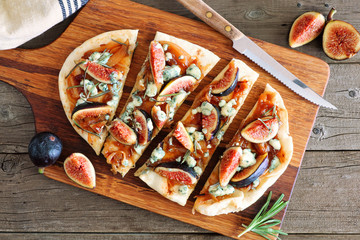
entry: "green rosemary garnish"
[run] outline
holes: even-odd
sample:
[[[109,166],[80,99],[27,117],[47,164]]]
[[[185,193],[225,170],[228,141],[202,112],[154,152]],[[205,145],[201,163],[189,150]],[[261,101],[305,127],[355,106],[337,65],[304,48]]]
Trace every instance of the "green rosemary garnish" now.
[[[268,237],[271,236],[275,237],[280,240],[277,234],[287,235],[287,233],[277,229],[273,229],[272,227],[280,224],[282,220],[274,219],[270,219],[273,217],[288,205],[288,201],[282,201],[284,195],[283,193],[268,211],[267,209],[271,200],[272,192],[270,191],[266,202],[264,205],[254,218],[252,222],[247,226],[243,224],[241,225],[246,228],[238,237],[244,236],[243,235],[248,232],[251,231],[259,235],[268,240],[272,240]]]
[[[88,99],[96,98],[104,95],[110,92],[109,90],[102,92],[98,94],[88,97]]]
[[[85,84],[86,80],[85,82],[86,78],[87,70],[89,65],[87,65],[85,71],[84,70],[83,82],[84,94],[87,95],[86,89],[87,91]]]
[[[165,97],[176,96],[180,94],[182,94],[182,92],[178,92],[176,93],[161,95],[157,96],[159,97]]]
[[[84,63],[86,61],[82,61],[78,63],[71,69],[71,70],[65,78],[65,79],[69,77],[72,72],[80,65]]]
[[[74,124],[82,130],[90,134],[92,134],[100,138],[100,134],[95,133],[82,128],[75,120],[73,120]]]
[[[66,89],[76,88],[80,88],[84,86],[81,85],[74,85],[76,86],[71,86]]]
[[[95,84],[94,84],[91,88],[88,94],[87,95],[87,99],[90,98],[91,91],[92,93],[94,89],[98,86],[100,82],[99,82]]]
[[[127,46],[127,44],[121,42],[114,39],[110,39],[113,41],[121,45]]]
[[[154,99],[156,98],[150,97],[149,100],[151,101],[163,103],[166,103],[166,101],[161,101]]]
[[[264,121],[260,118],[256,119],[259,120],[268,130],[270,133],[272,131],[271,128],[268,127]]]
[[[190,150],[187,150],[183,158],[183,161],[180,163],[183,164],[190,155],[191,151],[190,153]]]

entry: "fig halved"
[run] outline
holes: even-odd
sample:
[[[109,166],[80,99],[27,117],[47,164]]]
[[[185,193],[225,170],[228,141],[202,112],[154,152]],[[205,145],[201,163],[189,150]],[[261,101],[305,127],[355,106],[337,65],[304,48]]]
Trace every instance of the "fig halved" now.
[[[165,54],[161,44],[153,40],[150,44],[149,54],[150,56],[150,65],[154,81],[156,85],[164,83],[163,82],[163,71],[165,68],[166,63],[165,58]]]
[[[177,93],[181,90],[188,91],[190,90],[192,86],[196,83],[197,80],[192,76],[188,75],[184,75],[186,76],[181,76],[174,79],[169,82],[160,93],[158,97],[157,98],[158,101],[165,101],[167,97],[172,97],[166,95]]]
[[[218,96],[226,96],[233,92],[236,86],[237,86],[239,75],[239,68],[235,68],[233,64],[231,64],[225,73],[222,79],[219,80],[216,84],[212,86],[212,90],[211,91],[213,95]]]
[[[320,35],[325,25],[325,17],[321,13],[317,12],[306,12],[297,18],[294,22],[291,28],[289,36],[289,43],[290,47],[295,48],[306,44],[310,42]]]
[[[254,143],[263,143],[268,141],[276,136],[279,129],[279,124],[277,118],[272,116],[268,116],[268,117],[259,118],[256,120],[248,124],[241,132],[242,137],[243,137],[248,141]]]
[[[192,152],[194,151],[194,145],[189,134],[186,129],[182,122],[179,121],[176,126],[173,134],[174,136],[184,147]]]
[[[174,161],[176,162],[168,162],[159,164],[156,168],[155,171],[156,172],[162,176],[175,181],[182,184],[190,185],[196,183],[198,177],[196,173],[193,168],[190,167],[186,164],[182,164],[178,162]]]
[[[96,184],[96,177],[95,170],[92,164],[88,158],[84,155],[80,153],[72,153],[64,162],[64,169],[68,177],[76,183],[84,187],[89,188],[95,188]]]
[[[88,132],[93,133],[97,135],[102,132],[108,120],[106,120],[106,115],[112,116],[113,112],[113,108],[107,104],[94,102],[86,102],[76,106],[73,110],[71,117],[73,122],[79,127],[84,130]]]
[[[125,145],[135,145],[137,141],[137,137],[136,134],[132,128],[131,128],[124,122],[120,119],[116,119],[114,120],[113,120],[109,129],[109,131],[112,137],[117,141]]]
[[[209,107],[210,114],[208,115],[202,114],[202,130],[207,141],[211,140],[218,130],[219,129],[220,121],[220,113],[219,109],[215,106],[213,104],[209,103],[211,106],[212,107]]]
[[[356,54],[360,49],[360,35],[358,31],[349,23],[343,21],[337,20],[332,20],[333,16],[337,11],[333,8],[329,13],[328,18],[328,22],[324,29],[323,40],[323,49],[327,56],[333,59],[338,60],[342,60],[350,58]]]
[[[112,83],[110,75],[113,74],[114,77],[115,75],[115,80],[117,80],[119,79],[121,75],[117,69],[113,68],[108,68],[101,65],[97,63],[89,61],[87,61],[80,65],[80,66],[86,73],[87,74],[94,78],[96,80],[103,83],[110,84]]]
[[[256,162],[255,164],[247,168],[245,168],[240,171],[233,176],[230,182],[230,184],[234,186],[239,188],[244,187],[249,185],[261,176],[269,166],[269,160],[267,152],[266,154],[260,155],[257,157]]]
[[[153,124],[151,118],[144,110],[138,109],[136,110],[135,110],[133,114],[135,122],[138,124],[139,124],[139,126],[135,126],[136,131],[138,135],[138,143],[139,145],[143,145],[147,143],[151,140],[153,129]],[[150,124],[149,122],[150,120]]]
[[[221,187],[225,187],[229,182],[236,172],[237,168],[239,165],[242,154],[242,148],[240,147],[230,147],[224,152],[222,157],[220,161],[219,170],[219,182]]]

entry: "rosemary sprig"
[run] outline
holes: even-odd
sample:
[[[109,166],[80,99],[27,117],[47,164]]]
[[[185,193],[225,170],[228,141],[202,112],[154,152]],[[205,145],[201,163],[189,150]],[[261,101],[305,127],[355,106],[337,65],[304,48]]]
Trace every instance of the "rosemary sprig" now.
[[[97,82],[97,83],[93,85],[87,95],[87,100],[90,96],[90,95],[93,91],[100,83],[101,82]]]
[[[149,100],[154,102],[165,103],[167,102],[165,101],[161,101],[154,99],[156,98],[150,97]]]
[[[84,70],[83,82],[84,94],[87,95],[87,91],[85,90],[87,90],[85,84],[86,76],[89,64],[88,66],[87,64],[85,71]]]
[[[165,97],[176,96],[180,94],[182,94],[182,92],[178,92],[176,93],[161,95],[157,96],[159,97]]]
[[[187,150],[185,154],[181,163],[182,165],[190,155],[191,152],[189,151],[191,150]]]
[[[74,120],[73,119],[74,124],[82,130],[88,133],[96,136],[100,138],[100,134],[95,133],[87,130],[83,128]]]
[[[270,133],[272,131],[271,128],[268,127],[264,121],[260,118],[256,119],[259,120],[268,130]]]
[[[65,78],[65,79],[69,77],[72,72],[80,65],[84,63],[86,61],[82,61],[78,63],[71,69],[71,70]]]
[[[241,225],[246,228],[238,237],[242,236],[246,233],[250,231],[258,234],[267,240],[271,240],[269,236],[277,237],[275,238],[280,240],[277,234],[287,235],[287,233],[277,229],[273,229],[272,227],[277,225],[281,223],[281,220],[271,219],[273,217],[288,205],[288,201],[282,201],[284,194],[282,194],[269,210],[267,209],[271,200],[272,192],[270,192],[267,199],[266,203],[264,205],[254,218],[252,222],[247,226],[243,224]]]
[[[110,92],[109,90],[102,92],[98,94],[91,96],[88,97],[88,99],[96,98],[104,95]]]
[[[73,85],[75,86],[71,86],[66,89],[79,88],[83,87],[83,85],[82,85]]]
[[[113,41],[121,45],[123,45],[127,46],[127,44],[121,42],[114,39],[110,39]]]

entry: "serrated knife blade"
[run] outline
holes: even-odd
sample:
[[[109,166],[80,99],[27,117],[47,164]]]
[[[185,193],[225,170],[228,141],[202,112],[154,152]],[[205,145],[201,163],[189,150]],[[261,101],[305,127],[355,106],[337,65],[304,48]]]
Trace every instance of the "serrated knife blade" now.
[[[327,108],[336,109],[336,107],[327,101],[309,87],[284,67],[255,43],[247,37],[240,31],[205,3],[201,0],[177,0],[198,17],[216,30],[232,40],[233,42],[233,48],[250,59],[280,81],[294,92],[313,103]]]
[[[273,76],[279,80],[285,85],[293,91],[299,95],[313,103],[324,107],[334,109],[338,109],[333,105],[324,99],[318,94],[310,88],[294,75],[273,58],[255,43],[251,40],[245,36],[242,37],[233,41],[233,48],[250,59]]]

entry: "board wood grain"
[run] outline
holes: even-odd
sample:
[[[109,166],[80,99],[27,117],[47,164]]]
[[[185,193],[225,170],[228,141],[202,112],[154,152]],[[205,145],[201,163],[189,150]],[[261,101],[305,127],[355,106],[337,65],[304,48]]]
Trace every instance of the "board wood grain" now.
[[[62,162],[71,152],[81,152],[87,155],[92,161],[97,172],[97,187],[90,191],[106,196],[182,221],[235,238],[242,231],[241,224],[248,224],[265,201],[265,196],[247,210],[240,213],[209,217],[191,213],[193,197],[184,208],[163,198],[149,188],[141,181],[133,176],[134,169],[123,179],[118,175],[113,175],[103,156],[96,156],[90,147],[75,133],[64,114],[58,94],[57,76],[66,57],[72,50],[86,40],[105,31],[120,29],[140,29],[138,41],[139,42],[124,90],[119,109],[123,107],[134,83],[137,74],[146,56],[148,45],[158,30],[185,39],[202,46],[212,51],[222,58],[219,63],[204,80],[195,92],[191,94],[176,115],[175,120],[179,120],[189,107],[196,94],[202,87],[209,83],[228,62],[233,57],[239,58],[260,74],[259,78],[244,105],[228,130],[220,147],[214,155],[193,196],[198,193],[225,146],[233,136],[240,122],[250,110],[267,83],[269,83],[282,94],[286,105],[289,111],[290,127],[290,132],[294,139],[294,155],[290,165],[284,174],[274,186],[270,188],[274,193],[274,200],[283,192],[288,200],[292,191],[318,107],[306,101],[292,92],[266,72],[249,60],[232,49],[230,41],[209,27],[202,23],[125,0],[123,1],[90,1],[60,38],[48,46],[35,50],[27,50],[15,49],[0,52],[0,80],[13,85],[25,95],[30,103],[35,117],[37,132],[44,131],[51,131],[57,134],[63,140],[64,148],[61,158],[55,165],[46,169],[45,175],[49,177],[68,184],[75,185],[65,174],[62,167]],[[324,92],[329,75],[329,69],[327,64],[321,60],[301,53],[258,40],[253,39],[256,43],[307,84],[320,94]],[[155,139],[138,163],[138,167],[142,165],[156,145],[169,131],[165,129]],[[248,239],[257,239],[257,235],[249,233]],[[283,219],[284,212],[277,217]]]

